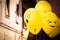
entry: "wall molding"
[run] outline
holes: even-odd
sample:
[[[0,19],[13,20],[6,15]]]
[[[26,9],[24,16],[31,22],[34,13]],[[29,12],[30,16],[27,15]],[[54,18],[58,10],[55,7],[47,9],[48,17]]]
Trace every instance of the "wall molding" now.
[[[5,24],[1,22],[0,23],[0,27],[2,27],[6,29],[10,30],[19,34],[21,34],[21,32]]]

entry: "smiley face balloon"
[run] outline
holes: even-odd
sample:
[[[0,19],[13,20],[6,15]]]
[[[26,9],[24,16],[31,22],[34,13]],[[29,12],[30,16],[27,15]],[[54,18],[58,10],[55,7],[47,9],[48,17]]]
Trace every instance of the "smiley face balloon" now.
[[[28,30],[33,34],[38,34],[41,29],[40,22],[40,14],[37,12],[38,11],[33,8],[30,8],[26,10],[24,14],[24,21],[26,24]]]
[[[58,17],[58,22],[56,28],[49,36],[50,37],[54,37],[59,34],[60,28],[60,21]]]
[[[47,12],[52,11],[51,5],[46,1],[40,1],[36,4],[35,8],[41,13],[39,14]]]
[[[52,12],[48,12],[42,15],[42,25],[41,23],[43,30],[46,31],[44,32],[50,36],[48,37],[55,37],[58,33],[59,35],[59,27],[58,29],[59,25],[59,18],[55,15],[56,14]]]

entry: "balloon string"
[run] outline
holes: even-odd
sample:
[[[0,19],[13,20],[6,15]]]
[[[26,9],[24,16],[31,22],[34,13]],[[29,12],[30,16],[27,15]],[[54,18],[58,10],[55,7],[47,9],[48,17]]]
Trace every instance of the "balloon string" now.
[[[34,40],[37,40],[37,35],[34,35]]]
[[[38,35],[34,35],[35,40],[37,40],[37,36]],[[34,29],[35,34],[36,34],[36,29]]]

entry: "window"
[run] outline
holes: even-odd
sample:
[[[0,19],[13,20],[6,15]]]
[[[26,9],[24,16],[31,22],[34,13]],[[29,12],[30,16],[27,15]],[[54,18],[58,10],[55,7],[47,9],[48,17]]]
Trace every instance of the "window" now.
[[[19,4],[15,5],[17,6],[16,9],[16,24],[20,24],[18,23],[19,17]]]
[[[5,5],[5,17],[9,19],[10,13],[9,12],[10,0],[6,0]]]

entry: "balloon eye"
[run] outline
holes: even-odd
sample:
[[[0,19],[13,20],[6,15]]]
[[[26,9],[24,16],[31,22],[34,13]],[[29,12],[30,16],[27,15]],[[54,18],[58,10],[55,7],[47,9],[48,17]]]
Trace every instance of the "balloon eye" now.
[[[30,15],[28,14],[27,18],[30,18]]]
[[[57,23],[55,22],[54,22],[55,24]]]
[[[48,23],[52,23],[52,21],[48,20]]]
[[[26,19],[27,24],[28,23],[28,19]]]

